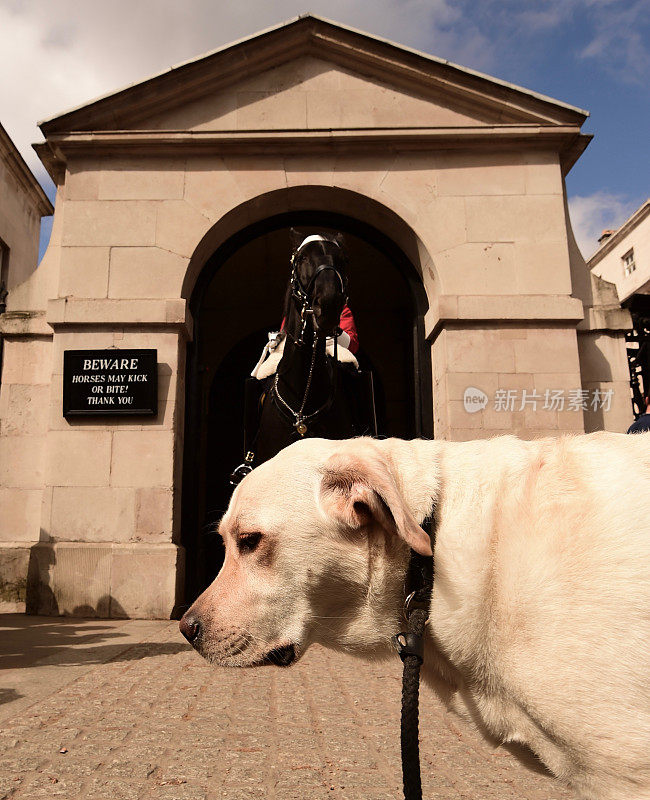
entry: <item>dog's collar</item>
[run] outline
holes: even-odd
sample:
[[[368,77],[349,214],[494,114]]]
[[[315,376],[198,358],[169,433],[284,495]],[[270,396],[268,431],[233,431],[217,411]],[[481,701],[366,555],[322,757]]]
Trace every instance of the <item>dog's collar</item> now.
[[[422,633],[415,633],[411,628],[411,616],[415,610],[422,612],[417,616],[425,618],[422,627],[428,620],[433,589],[434,573],[434,561],[433,556],[423,556],[412,549],[404,583],[404,591],[405,599],[403,609],[403,614],[407,624],[407,631],[397,634],[393,640],[402,661],[408,656],[412,655],[417,657],[421,664],[423,660],[423,640]],[[430,535],[432,553],[435,545],[436,521],[435,510],[424,520],[421,527]]]
[[[428,616],[433,589],[434,573],[434,562],[432,556],[424,556],[411,549],[411,554],[404,585],[405,600],[404,605],[404,617],[408,620],[411,612],[416,608],[421,608],[425,610]],[[421,526],[430,536],[432,553],[435,546],[436,522],[435,509],[423,522]]]

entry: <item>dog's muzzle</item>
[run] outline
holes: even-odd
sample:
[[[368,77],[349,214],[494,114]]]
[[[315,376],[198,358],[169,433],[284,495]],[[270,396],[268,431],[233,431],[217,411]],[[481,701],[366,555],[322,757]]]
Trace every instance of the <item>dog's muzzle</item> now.
[[[263,659],[262,663],[285,667],[291,665],[296,659],[296,652],[294,644],[290,644],[281,647],[273,648]]]
[[[289,644],[277,646],[273,648],[260,658],[241,666],[262,666],[271,665],[283,667],[289,667],[297,658],[296,646],[292,643]],[[188,613],[183,616],[179,623],[179,628],[181,633],[194,648],[202,655],[211,660],[202,649],[203,639],[202,635],[203,631],[202,625],[198,618]]]

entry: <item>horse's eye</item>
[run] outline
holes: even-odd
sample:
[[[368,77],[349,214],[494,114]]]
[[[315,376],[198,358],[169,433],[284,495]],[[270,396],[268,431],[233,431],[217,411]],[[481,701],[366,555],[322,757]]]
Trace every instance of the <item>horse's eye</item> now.
[[[241,535],[238,537],[237,544],[239,551],[243,553],[253,552],[259,544],[262,538],[262,534],[258,532]]]

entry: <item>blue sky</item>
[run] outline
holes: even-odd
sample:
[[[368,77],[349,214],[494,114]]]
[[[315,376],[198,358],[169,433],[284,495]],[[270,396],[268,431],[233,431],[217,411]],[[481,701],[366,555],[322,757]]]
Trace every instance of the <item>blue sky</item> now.
[[[584,256],[589,256],[589,237],[604,227],[618,227],[650,194],[650,3],[645,0],[630,3],[625,0],[565,0],[561,2],[524,2],[486,2],[476,4],[474,22],[489,41],[499,40],[502,48],[492,47],[485,66],[492,74],[586,109],[592,114],[582,131],[594,134],[594,139],[567,178],[573,225],[582,235]],[[471,4],[462,3],[464,13],[470,14]],[[592,251],[597,245],[592,238]]]
[[[13,79],[0,82],[0,119],[52,198],[53,187],[29,144],[42,138],[35,122],[162,70],[169,66],[309,10],[332,19],[459,63],[589,110],[592,116],[583,129],[596,137],[566,179],[573,225],[585,257],[596,247],[595,237],[603,227],[618,227],[650,194],[650,160],[648,144],[650,123],[650,0],[387,0],[331,0],[311,3],[309,8],[294,0],[241,0],[236,4],[223,4],[208,0],[114,0],[109,4],[71,0],[0,0],[0,73]],[[50,225],[46,220],[43,241],[45,245]]]

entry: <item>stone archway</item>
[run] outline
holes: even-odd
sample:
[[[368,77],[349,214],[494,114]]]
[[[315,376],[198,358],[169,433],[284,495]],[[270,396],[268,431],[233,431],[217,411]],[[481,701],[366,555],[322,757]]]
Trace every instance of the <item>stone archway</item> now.
[[[423,303],[432,302],[431,291],[440,292],[438,272],[422,239],[409,223],[388,206],[365,194],[342,187],[315,183],[299,185],[273,190],[257,196],[240,204],[221,217],[204,235],[194,250],[187,268],[180,295],[191,303],[200,287],[200,282],[206,280],[205,268],[218,250],[224,253],[234,252],[246,238],[249,225],[262,224],[270,218],[284,213],[313,212],[336,212],[381,233],[392,245],[400,250],[421,282],[426,284],[427,292],[422,291]]]
[[[352,260],[350,302],[357,319],[366,366],[373,367],[379,388],[383,433],[405,437],[433,435],[430,355],[424,336],[424,316],[429,304],[416,266],[384,231],[358,217],[336,211],[305,208],[285,211],[248,224],[222,242],[198,273],[189,299],[194,321],[194,340],[188,347],[182,539],[187,555],[187,601],[193,598],[214,575],[221,559],[218,539],[210,532],[228,501],[227,476],[241,456],[241,405],[243,383],[265,341],[265,332],[278,327],[283,294],[288,276],[288,227],[297,227],[306,232],[326,228],[345,232]]]

